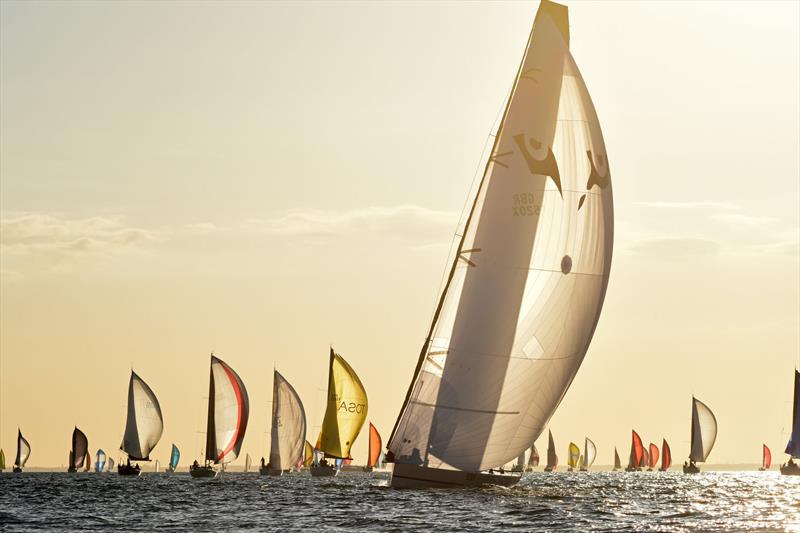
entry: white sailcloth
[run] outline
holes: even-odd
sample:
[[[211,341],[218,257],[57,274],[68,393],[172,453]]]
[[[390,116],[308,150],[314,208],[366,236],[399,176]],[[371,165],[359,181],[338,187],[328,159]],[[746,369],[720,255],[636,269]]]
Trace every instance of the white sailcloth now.
[[[711,410],[705,404],[693,397],[692,416],[691,443],[691,449],[690,458],[696,462],[704,462],[708,456],[714,445],[717,433],[717,422],[715,417]]]
[[[303,405],[296,391],[279,372],[275,370],[273,392],[271,438],[271,446],[269,463],[272,468],[284,470],[291,469],[303,456],[306,437],[306,418]]]
[[[585,461],[584,466],[588,468],[592,466],[596,458],[596,447],[594,443],[587,437],[585,438],[584,457]]]
[[[31,453],[31,447],[29,443],[23,436],[18,428],[18,435],[17,452],[15,460],[14,466],[20,468],[24,467]]]
[[[244,384],[236,372],[226,363],[212,354],[209,389],[209,406],[206,437],[206,447],[205,458],[217,464],[231,462],[237,458],[240,452],[249,417],[249,398]]]
[[[566,7],[544,0],[539,8],[530,40],[500,128],[431,328],[389,446],[397,462],[476,472],[508,463],[540,435],[578,370],[595,330],[607,286],[613,245],[613,207],[608,163],[601,130],[591,99],[569,50],[569,32]]]
[[[153,391],[135,372],[131,371],[128,395],[128,407],[125,431],[120,449],[126,453],[133,460],[149,460],[149,455],[160,439],[163,431],[163,419],[159,403]]]

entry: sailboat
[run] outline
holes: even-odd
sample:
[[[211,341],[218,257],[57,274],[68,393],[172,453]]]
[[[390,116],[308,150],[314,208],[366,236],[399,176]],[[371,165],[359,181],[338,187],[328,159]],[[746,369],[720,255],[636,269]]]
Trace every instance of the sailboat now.
[[[649,466],[649,453],[647,449],[648,448],[643,448],[642,457],[639,466],[639,470],[643,470]]]
[[[312,445],[306,440],[304,447],[303,462],[303,467],[310,467],[314,460],[314,450]]]
[[[540,461],[540,455],[534,443],[531,448],[527,466],[526,468],[526,472],[532,472],[534,468],[538,466]]]
[[[523,449],[521,453],[518,456],[515,462],[512,466],[511,471],[514,472],[520,473],[524,472],[526,465],[526,450]]]
[[[631,472],[638,471],[642,468],[640,466],[643,460],[644,454],[644,448],[641,439],[636,431],[632,429],[632,440],[631,449],[628,466],[626,468],[626,472]]]
[[[389,442],[387,460],[395,462],[392,487],[448,487],[485,484],[514,485],[521,479],[518,474],[491,474],[487,472],[513,460],[539,436],[567,390],[586,353],[598,321],[607,286],[613,243],[613,210],[608,160],[595,110],[569,48],[569,20],[566,6],[542,0],[490,155],[470,209],[447,278],[403,404]]]
[[[666,471],[670,468],[672,460],[671,459],[671,451],[667,442],[664,438],[662,444],[661,462],[661,466],[658,471]]]
[[[769,448],[766,444],[762,444],[762,465],[759,469],[759,471],[765,471],[770,469],[771,463],[771,452]]]
[[[160,462],[157,458],[154,463],[154,472],[156,473],[160,472]]]
[[[363,470],[368,471],[372,471],[377,466],[382,450],[382,440],[380,435],[374,425],[370,421],[369,426],[369,443],[367,463]]]
[[[305,411],[301,400],[295,389],[291,385],[276,369],[274,372],[270,455],[268,464],[260,468],[260,473],[264,475],[279,476],[288,471],[304,456],[304,448],[307,427]]]
[[[700,470],[696,463],[705,461],[713,447],[717,433],[717,422],[715,416],[708,406],[693,396],[692,401],[691,451],[690,449],[689,464],[684,463],[683,470],[684,473],[699,473]]]
[[[113,471],[114,469],[115,463],[114,459],[109,457],[107,461],[106,469],[105,472],[109,473]]]
[[[572,471],[578,467],[578,463],[580,456],[580,449],[577,444],[570,442],[568,449],[567,459],[568,465],[568,471]]]
[[[800,458],[800,372],[795,369],[794,380],[793,413],[792,416],[792,432],[785,451],[790,457],[789,461],[780,468],[781,474],[786,475],[800,475],[800,465],[793,460]]]
[[[331,348],[330,355],[327,407],[320,434],[315,448],[324,453],[325,457],[344,460],[350,456],[350,451],[367,417],[368,403],[366,392],[358,376],[347,362]],[[335,476],[339,469],[332,468],[324,458],[320,463],[310,466],[311,476]]]
[[[99,472],[103,472],[106,464],[107,458],[106,453],[102,449],[98,449],[96,453],[95,467],[95,471],[99,473]]]
[[[555,448],[554,439],[551,430],[548,430],[548,442],[547,459],[547,463],[544,469],[545,472],[552,472],[556,470],[558,463],[558,459]]]
[[[166,470],[166,472],[170,473],[175,472],[180,459],[180,451],[174,443],[172,445],[169,464]]]
[[[584,461],[580,468],[580,471],[588,471],[589,467],[591,467],[594,462],[596,458],[596,447],[594,443],[587,437],[585,437],[584,454],[583,453]]]
[[[654,467],[658,464],[659,454],[659,450],[658,446],[651,442],[649,446],[649,451],[647,459],[648,459],[648,471],[653,471]]]
[[[246,473],[250,471],[252,465],[252,461],[250,456],[247,452],[245,459],[244,470],[242,470]]]
[[[88,440],[86,436],[82,431],[75,427],[72,436],[72,442],[69,454],[68,472],[75,473],[84,466],[88,455]]]
[[[4,453],[3,449],[0,448],[0,472],[4,471],[6,467],[5,453]]]
[[[223,471],[225,463],[235,460],[239,455],[249,416],[249,401],[246,389],[240,377],[230,366],[212,354],[210,364],[208,411],[205,454],[205,461],[202,466],[195,461],[190,467],[190,476],[197,478],[215,477],[217,473],[212,467],[216,464],[222,464]]]
[[[15,473],[21,473],[31,453],[31,447],[27,440],[23,436],[20,429],[18,427],[18,436],[17,451],[13,471]]]
[[[621,461],[616,446],[614,449],[614,462],[613,471],[619,471],[621,468]]]
[[[139,464],[131,465],[131,461],[150,461],[149,454],[159,441],[163,432],[163,418],[159,402],[151,388],[131,369],[128,392],[126,425],[120,448],[128,456],[126,464],[117,465],[118,474],[122,476],[138,476],[141,471]]]

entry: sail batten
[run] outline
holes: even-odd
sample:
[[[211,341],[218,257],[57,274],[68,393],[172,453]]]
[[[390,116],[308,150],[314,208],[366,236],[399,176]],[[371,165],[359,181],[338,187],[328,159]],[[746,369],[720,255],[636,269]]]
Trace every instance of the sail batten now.
[[[306,417],[303,405],[297,392],[291,385],[276,369],[274,375],[272,411],[271,444],[269,463],[273,469],[288,470],[304,458],[304,445],[306,441]]]
[[[149,454],[159,441],[163,432],[163,417],[158,399],[150,387],[135,372],[131,371],[128,394],[128,407],[125,431],[120,449],[128,455],[131,460],[142,461],[150,461]]]
[[[535,441],[566,392],[588,348],[598,320],[608,280],[613,242],[613,210],[608,163],[599,124],[585,85],[569,51],[566,7],[544,0],[541,5],[489,158],[469,215],[412,380],[388,445],[395,462],[469,471],[494,469],[515,459]]]

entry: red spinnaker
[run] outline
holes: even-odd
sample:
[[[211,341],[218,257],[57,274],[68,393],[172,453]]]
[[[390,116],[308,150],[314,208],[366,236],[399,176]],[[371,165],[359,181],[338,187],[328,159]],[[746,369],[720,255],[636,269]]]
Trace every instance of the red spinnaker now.
[[[642,442],[640,437],[635,430],[632,430],[632,444],[630,457],[629,462],[629,466],[638,467],[641,463],[644,454],[644,450]]]
[[[762,466],[765,470],[770,468],[771,464],[771,452],[769,448],[764,443],[763,448],[763,457]]]
[[[369,446],[368,467],[374,467],[379,459],[382,447],[382,440],[375,426],[370,421],[369,430]]]
[[[663,438],[662,451],[662,455],[661,468],[665,470],[669,468],[671,464],[671,451],[667,441]]]
[[[657,465],[659,456],[659,448],[654,443],[650,443],[649,448],[649,468],[653,468]]]

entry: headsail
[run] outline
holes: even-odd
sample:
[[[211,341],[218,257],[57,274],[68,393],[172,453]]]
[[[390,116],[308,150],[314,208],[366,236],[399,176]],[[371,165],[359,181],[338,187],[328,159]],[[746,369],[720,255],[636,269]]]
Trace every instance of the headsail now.
[[[18,436],[17,451],[14,466],[20,468],[24,467],[29,457],[31,452],[31,448],[29,443],[23,436],[20,429],[18,427]]]
[[[159,441],[163,431],[163,419],[159,402],[151,388],[132,370],[129,382],[127,418],[125,430],[120,449],[127,454],[132,460],[143,461],[150,461],[149,454]]]
[[[271,447],[269,463],[273,469],[287,470],[296,464],[303,456],[303,452],[306,435],[306,417],[303,405],[296,391],[276,369],[274,373],[271,437]]]
[[[714,445],[717,433],[717,421],[711,410],[705,404],[693,397],[692,412],[691,445],[690,459],[696,462],[704,462]]]
[[[5,455],[3,449],[0,449],[0,471],[4,470],[6,468],[6,464]]]
[[[638,468],[642,462],[644,451],[643,445],[641,439],[636,431],[632,429],[632,440],[630,456],[628,466],[628,467]]]
[[[512,461],[538,437],[566,392],[585,355],[596,327],[607,286],[613,242],[613,210],[608,160],[597,116],[585,85],[570,52],[567,7],[543,0],[489,158],[469,214],[446,282],[389,445],[395,462],[474,472],[498,467]]]
[[[102,449],[98,449],[96,453],[95,468],[95,472],[103,472],[106,464],[107,458],[106,453]]]
[[[180,452],[176,445],[172,444],[171,454],[170,459],[169,468],[174,471],[177,467],[180,457]]]
[[[664,470],[668,470],[672,463],[671,456],[671,450],[666,440],[663,439],[662,445],[661,464],[661,468]]]
[[[648,467],[649,463],[649,454],[647,449],[643,448],[641,461],[640,462],[639,467],[644,468]]]
[[[568,449],[568,467],[574,468],[578,466],[578,461],[580,457],[580,449],[577,444],[570,442]]]
[[[534,443],[531,448],[531,451],[528,462],[528,467],[534,467],[538,466],[540,459],[539,453]]]
[[[88,440],[86,436],[82,431],[75,427],[72,436],[71,460],[72,460],[71,466],[76,470],[84,467],[88,453]]]
[[[800,372],[795,369],[794,380],[793,413],[792,416],[792,432],[788,443],[785,452],[795,458],[800,458]]]
[[[350,456],[350,450],[366,419],[368,410],[368,402],[366,392],[358,376],[349,364],[331,348],[328,387],[328,397],[327,406],[321,430],[316,447],[330,457],[341,458],[346,458]]]
[[[368,460],[367,467],[375,467],[378,461],[382,448],[382,440],[375,426],[370,421],[369,428],[370,432],[369,435],[369,443]]]
[[[250,453],[246,454],[244,468],[244,472],[249,472],[252,464],[252,460],[249,454]]]
[[[238,374],[226,363],[212,354],[211,359],[208,413],[205,459],[216,464],[230,462],[238,458],[246,429],[249,416],[249,401],[246,389]]]
[[[771,465],[771,452],[767,445],[763,443],[762,458],[762,468],[767,471]]]
[[[658,446],[653,443],[650,443],[649,448],[648,460],[648,464],[649,468],[653,468],[657,465],[659,456],[659,450]]]
[[[584,453],[584,457],[585,461],[584,466],[587,468],[591,467],[594,462],[596,458],[596,447],[594,443],[587,436],[585,439]]]
[[[554,470],[558,464],[558,459],[555,448],[554,439],[551,430],[548,430],[548,442],[547,459],[547,463],[546,467]]]
[[[614,469],[620,469],[621,467],[621,462],[616,446],[614,449]]]

